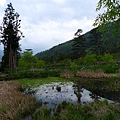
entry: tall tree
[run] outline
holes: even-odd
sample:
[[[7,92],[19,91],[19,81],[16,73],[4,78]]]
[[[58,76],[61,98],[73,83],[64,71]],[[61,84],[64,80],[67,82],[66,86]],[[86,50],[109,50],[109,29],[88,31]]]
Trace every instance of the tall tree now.
[[[94,54],[100,55],[102,51],[101,52],[102,47],[102,43],[103,43],[101,39],[101,35],[102,36],[100,32],[99,33],[96,27],[95,29],[91,30],[90,33],[89,40],[90,38],[89,42],[90,40],[90,47],[92,52],[90,53],[96,53]]]
[[[34,56],[33,55],[32,49],[31,51],[27,51],[27,49],[22,55],[18,62],[18,68],[21,70],[28,70],[36,68],[37,60],[38,59]]]
[[[9,3],[7,6],[6,10],[5,8],[5,14],[4,14],[2,26],[1,31],[1,42],[4,46],[4,55],[2,59],[2,64],[3,70],[7,69],[8,70],[11,72],[16,72],[18,58],[18,54],[20,50],[20,46],[19,42],[21,39],[21,37],[25,37],[21,34],[23,33],[19,30],[21,26],[20,25],[21,20],[19,20],[19,15],[15,10],[12,5],[12,3]]]
[[[85,44],[86,40],[83,36],[82,34],[81,36],[82,30],[83,29],[78,29],[76,33],[73,35],[77,36],[74,38],[74,43],[72,47],[72,51],[73,55],[72,54],[72,59],[76,59],[80,57],[85,55]]]

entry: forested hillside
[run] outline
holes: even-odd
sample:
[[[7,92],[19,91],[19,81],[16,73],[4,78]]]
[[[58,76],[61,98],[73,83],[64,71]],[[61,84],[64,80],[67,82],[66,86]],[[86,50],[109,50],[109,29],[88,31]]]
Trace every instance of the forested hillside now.
[[[105,34],[98,32],[98,30],[99,29],[95,28],[88,32],[83,35],[82,35],[67,42],[57,45],[50,49],[36,54],[36,57],[39,59],[44,59],[44,60],[48,59],[52,61],[53,60],[60,61],[58,60],[68,59],[66,58],[74,59],[79,58],[86,55],[87,54],[94,54],[101,55],[105,53],[116,53],[120,52],[120,44],[119,37],[120,39],[120,34],[119,35],[118,33],[120,33],[119,27],[118,28],[117,35],[117,36],[113,34],[116,31],[113,31],[113,24],[115,24],[120,25],[120,21],[116,21],[118,22],[113,23],[110,25],[108,26],[108,30]]]

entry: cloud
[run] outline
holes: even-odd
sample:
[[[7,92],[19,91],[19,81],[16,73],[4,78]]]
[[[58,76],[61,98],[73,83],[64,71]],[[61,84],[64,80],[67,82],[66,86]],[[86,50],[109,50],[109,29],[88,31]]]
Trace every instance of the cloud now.
[[[31,48],[35,50],[37,52],[42,51],[47,49],[45,48],[50,48],[61,43],[68,41],[74,38],[74,34],[79,28],[83,29],[83,33],[87,32],[89,30],[93,27],[92,24],[93,24],[93,20],[88,20],[87,17],[84,17],[80,20],[76,19],[70,20],[62,20],[54,21],[50,20],[42,22],[39,22],[36,26],[35,24],[28,27],[26,26],[23,30],[24,35],[25,33],[25,38],[21,41],[22,47],[23,48]]]
[[[56,3],[61,4],[65,3],[67,0],[51,0]]]
[[[95,11],[96,5],[98,1],[99,0],[86,0],[88,1],[82,0],[28,0],[22,0],[16,1],[18,0],[12,0],[13,8],[14,6],[15,11],[19,13],[20,14],[21,24],[21,30],[25,36],[26,37],[22,39],[20,43],[23,50],[27,48],[32,48],[35,53],[45,50],[46,50],[54,46],[72,39],[74,37],[74,33],[80,28],[83,29],[83,33],[85,33],[93,28],[93,26],[92,25],[97,14]],[[5,0],[0,0],[0,6],[3,6],[2,8],[0,7],[0,16],[4,16],[4,9],[2,9],[7,7],[8,6],[4,3],[6,2]],[[12,2],[9,0],[7,0],[7,3]],[[0,18],[0,22],[2,22],[2,18]]]
[[[6,0],[0,0],[0,6],[2,6],[3,7],[6,2]]]

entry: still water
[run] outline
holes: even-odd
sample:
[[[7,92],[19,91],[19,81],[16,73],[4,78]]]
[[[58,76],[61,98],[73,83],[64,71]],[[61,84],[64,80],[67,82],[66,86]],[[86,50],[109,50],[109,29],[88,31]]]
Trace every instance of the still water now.
[[[34,89],[36,91],[34,95],[33,95],[37,100],[42,101],[42,106],[46,106],[51,109],[54,109],[55,108],[57,104],[59,104],[64,101],[65,101],[75,104],[83,104],[91,102],[92,102],[96,99],[103,100],[105,99],[99,96],[94,94],[88,90],[83,88],[82,88],[80,84],[76,84],[71,82],[64,83],[58,82],[57,83],[45,84],[38,87]],[[113,102],[109,100],[108,100],[109,103]]]

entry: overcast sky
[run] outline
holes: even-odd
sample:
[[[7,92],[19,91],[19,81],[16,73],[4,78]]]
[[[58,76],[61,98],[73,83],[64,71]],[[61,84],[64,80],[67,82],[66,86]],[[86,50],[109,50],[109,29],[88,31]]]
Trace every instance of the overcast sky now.
[[[89,31],[93,28],[93,24],[96,17],[98,13],[95,11],[97,4],[98,0],[0,0],[0,26],[2,23],[4,14],[4,10],[7,8],[7,4],[11,2],[15,11],[19,13],[20,14],[21,24],[21,30],[23,33],[25,37],[20,42],[22,50],[29,48],[33,49],[34,53],[40,52],[49,49],[54,46],[59,44],[70,40],[74,37],[74,33],[79,29],[83,29],[83,34]],[[1,50],[1,45],[0,48]]]

